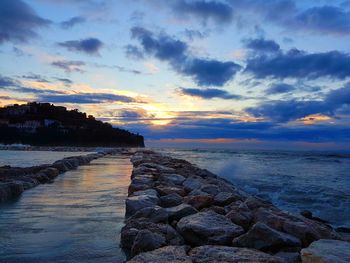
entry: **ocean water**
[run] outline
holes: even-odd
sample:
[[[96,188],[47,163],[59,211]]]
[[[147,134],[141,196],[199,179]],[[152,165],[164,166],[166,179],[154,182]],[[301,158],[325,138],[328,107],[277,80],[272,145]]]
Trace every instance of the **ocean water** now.
[[[86,155],[91,152],[67,152],[45,151],[16,151],[0,150],[0,166],[9,165],[13,167],[26,167],[44,164],[50,164],[60,159],[67,157],[73,156]]]
[[[227,179],[237,186],[249,193],[270,201],[278,207],[293,213],[299,213],[303,210],[309,210],[316,216],[329,222],[336,227],[350,227],[350,154],[345,154],[322,152],[253,151],[239,151],[220,149],[156,149],[164,153],[187,160],[211,171],[218,175]]]
[[[13,263],[75,263],[82,262],[105,263],[124,262],[125,256],[120,247],[120,230],[124,224],[125,204],[132,166],[128,156],[117,155],[115,156],[107,156],[93,161],[88,165],[81,166],[58,176],[52,184],[43,184],[26,191],[18,198],[5,203],[0,203],[0,262]]]

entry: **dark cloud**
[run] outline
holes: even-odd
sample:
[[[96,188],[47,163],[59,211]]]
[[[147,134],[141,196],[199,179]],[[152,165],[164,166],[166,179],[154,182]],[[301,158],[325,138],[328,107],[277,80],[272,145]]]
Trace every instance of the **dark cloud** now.
[[[242,67],[233,62],[224,62],[216,60],[193,58],[194,59],[189,58],[184,64],[177,64],[176,66],[178,71],[188,76],[192,76],[197,84],[204,86],[222,86],[226,83],[233,78],[233,77]]]
[[[311,54],[294,49],[284,53],[280,52],[272,56],[261,55],[248,59],[246,69],[245,67],[245,72],[251,73],[257,78],[264,78],[268,77],[281,79],[288,78],[298,78],[315,79],[323,77],[328,77],[332,79],[347,79],[350,75],[350,55],[348,54],[337,51],[333,51],[322,53],[315,53]]]
[[[19,84],[16,81],[11,78],[2,76],[1,74],[0,76],[0,87],[3,88],[14,86],[16,86]]]
[[[83,73],[84,71],[81,67],[86,65],[85,62],[81,61],[73,61],[63,60],[59,60],[57,61],[53,61],[51,64],[51,65],[64,70],[65,72],[69,73],[74,72],[78,72]]]
[[[56,80],[57,80],[64,83],[67,87],[68,86],[74,83],[73,82],[73,81],[67,78],[56,78]]]
[[[15,42],[25,42],[32,38],[37,36],[36,29],[47,26],[51,23],[49,20],[40,17],[36,13],[29,5],[21,0],[0,0],[0,44],[8,41]]]
[[[335,90],[333,90],[327,93],[323,100],[296,100],[296,99],[280,101],[268,101],[263,103],[256,107],[247,108],[246,111],[251,114],[257,117],[265,117],[277,122],[286,122],[298,119],[305,117],[309,115],[318,114],[323,114],[329,116],[335,116],[337,111],[343,107],[350,104],[350,84],[348,84],[343,87]]]
[[[295,27],[303,27],[304,29],[318,32],[322,33],[343,34],[350,34],[350,12],[344,10],[338,7],[330,6],[323,6],[321,7],[313,7],[302,12],[295,17]]]
[[[74,17],[73,17],[60,23],[60,26],[64,29],[69,29],[73,27],[78,24],[81,24],[86,22],[86,19],[84,17],[80,16],[76,16]]]
[[[205,22],[206,22],[210,19],[218,23],[227,23],[231,21],[233,17],[233,10],[231,6],[223,2],[215,1],[196,0],[194,1],[183,0],[179,0],[172,6],[177,15],[182,17],[187,16],[193,16],[200,19]]]
[[[125,52],[127,57],[134,59],[143,59],[144,57],[144,55],[141,49],[136,46],[132,45],[126,45],[125,48]]]
[[[138,75],[143,74],[143,72],[138,70],[132,69],[127,68],[122,66],[116,65],[107,65],[95,63],[93,65],[98,68],[105,68],[112,69],[116,69],[120,72],[132,73],[133,74]]]
[[[186,88],[179,88],[179,92],[182,94],[195,97],[199,97],[205,99],[221,98],[222,99],[242,99],[242,96],[238,95],[232,94],[224,90],[211,88],[204,89]]]
[[[222,86],[234,77],[237,72],[242,68],[233,62],[224,62],[212,59],[206,59],[194,57],[188,51],[188,45],[184,42],[173,38],[165,34],[164,33],[156,36],[148,30],[139,27],[135,27],[131,31],[133,37],[139,41],[142,47],[142,53],[144,54],[151,55],[161,60],[169,62],[173,69],[174,69],[179,73],[183,75],[192,77],[198,85],[209,86]]]
[[[51,82],[44,77],[38,74],[37,74],[30,73],[26,75],[22,75],[21,78],[25,79],[32,80],[45,83],[47,83]]]
[[[138,102],[134,98],[122,95],[111,94],[107,93],[78,93],[74,94],[54,95],[43,95],[38,97],[38,100],[43,102],[60,103],[67,103],[88,104],[93,104],[111,102],[118,102],[129,103]]]
[[[83,52],[89,54],[98,54],[99,50],[103,47],[103,42],[96,38],[86,38],[88,39],[66,41],[58,43],[59,46],[66,48],[71,51],[76,51]]]
[[[191,40],[198,39],[203,39],[207,37],[208,37],[209,33],[209,31],[204,31],[204,32],[197,30],[189,29],[185,29],[183,32],[183,33],[187,38]]]
[[[288,93],[295,90],[295,87],[292,85],[287,84],[283,83],[278,83],[280,84],[274,84],[269,87],[265,92],[267,95],[271,95],[278,94]]]
[[[276,42],[272,40],[268,40],[260,38],[261,39],[247,39],[242,42],[244,43],[246,48],[254,50],[260,52],[276,52],[280,50],[280,46]]]

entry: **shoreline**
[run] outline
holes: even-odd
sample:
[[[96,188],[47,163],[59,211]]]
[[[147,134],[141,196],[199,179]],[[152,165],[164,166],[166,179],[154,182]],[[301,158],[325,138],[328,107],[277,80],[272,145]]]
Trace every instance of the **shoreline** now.
[[[79,166],[89,164],[92,160],[100,158],[106,155],[111,155],[119,153],[126,154],[130,154],[130,152],[124,148],[113,148],[115,149],[108,148],[97,152],[83,155],[67,157],[56,161],[51,164],[46,164],[21,168],[23,167],[0,166],[0,203],[20,196],[24,191],[32,188],[40,184],[50,183],[59,175],[67,171],[75,169]],[[79,147],[76,151],[82,151]]]
[[[128,146],[108,147],[100,146],[102,147],[86,146],[46,146],[24,145],[1,145],[0,143],[0,151],[7,151],[5,150],[14,151],[38,151],[69,152],[95,152],[126,149],[135,149],[140,148],[142,147]]]
[[[125,224],[121,233],[121,244],[128,255],[131,263],[147,262],[214,262],[219,259],[226,262],[275,262],[314,262],[309,260],[316,255],[321,257],[325,248],[334,252],[336,257],[350,256],[337,253],[339,247],[346,251],[350,246],[349,242],[331,227],[307,214],[303,216],[290,214],[279,209],[270,203],[259,199],[242,191],[226,180],[217,176],[206,170],[199,168],[184,160],[174,158],[146,150],[136,152],[131,159],[133,167],[126,206]],[[176,260],[171,255],[177,255]]]

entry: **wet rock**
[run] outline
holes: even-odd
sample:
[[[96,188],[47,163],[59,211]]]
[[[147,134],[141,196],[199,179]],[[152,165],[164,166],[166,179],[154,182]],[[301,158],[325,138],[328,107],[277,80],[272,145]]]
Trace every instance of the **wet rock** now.
[[[157,223],[153,223],[146,220],[137,219],[135,220],[128,220],[124,226],[121,231],[121,246],[126,249],[130,250],[139,231],[145,229],[163,236],[165,237],[167,245],[184,245],[184,240],[174,228],[167,224]]]
[[[214,200],[214,204],[220,206],[225,206],[233,202],[234,201],[238,200],[238,197],[232,193],[228,192],[221,192],[216,195],[215,194]]]
[[[159,177],[159,181],[168,185],[180,185],[184,182],[186,178],[180,175],[176,174],[163,174]]]
[[[158,185],[160,186],[156,186],[155,188],[161,196],[167,195],[175,193],[181,196],[184,196],[185,194],[185,192],[183,188],[174,186],[168,186]]]
[[[212,196],[211,195],[198,189],[196,189],[194,190],[187,194],[189,195],[186,196],[206,196],[204,195],[208,196]]]
[[[214,200],[214,198],[210,195],[196,195],[194,196],[188,196],[184,198],[184,202],[192,206],[198,210],[209,207],[213,204]]]
[[[179,232],[189,244],[196,246],[209,244],[222,245],[228,245],[232,243],[232,239],[244,233],[243,228],[239,226],[234,224],[228,219],[224,216],[211,211],[201,212],[182,218],[178,223],[177,226],[178,233]]]
[[[287,233],[296,237],[300,239],[303,247],[308,246],[312,242],[319,239],[338,239],[341,237],[329,227],[319,222],[302,217],[297,217],[286,213],[276,209],[259,208],[255,214],[255,222],[260,222],[264,223],[274,229]]]
[[[203,186],[200,188],[201,191],[209,194],[213,196],[217,195],[219,193],[219,189],[218,186],[212,184],[208,184]]]
[[[138,211],[132,216],[128,219],[131,220],[132,220],[140,218],[145,218],[149,221],[154,223],[167,222],[168,220],[168,212],[163,208],[159,206],[150,206],[152,207],[147,207],[142,209]]]
[[[213,211],[217,213],[218,214],[225,215],[226,213],[226,212],[224,208],[219,206],[210,206],[210,207],[202,209],[201,211],[203,212],[208,211]]]
[[[145,189],[147,190],[142,190],[134,192],[132,195],[133,196],[147,195],[151,196],[158,197],[158,192],[156,190],[152,189]]]
[[[181,196],[175,193],[174,193],[160,197],[160,205],[163,207],[169,207],[176,206],[182,203],[183,199]]]
[[[285,233],[275,230],[264,224],[259,222],[252,226],[252,228],[246,233],[238,237],[233,240],[233,246],[242,247],[254,248],[263,251],[277,252],[286,247],[291,248],[289,247],[298,248],[302,246],[300,240],[295,237]]]
[[[184,188],[186,192],[190,192],[197,189],[202,188],[200,187],[204,184],[204,180],[200,177],[196,176],[190,176],[192,177],[188,177],[183,183]]]
[[[313,215],[311,211],[307,210],[304,210],[300,212],[300,215],[304,216],[305,218],[312,219],[313,217]]]
[[[346,263],[350,262],[350,242],[335,240],[329,240],[323,239],[314,242],[307,248],[301,250],[301,257],[303,263]]]
[[[158,197],[151,195],[143,194],[145,195],[131,196],[126,199],[126,216],[127,218],[133,215],[138,211],[144,208],[153,206],[158,205],[159,199]]]
[[[297,252],[279,252],[273,256],[280,258],[283,263],[301,263],[301,261],[300,254]]]
[[[128,188],[128,194],[131,195],[135,192],[144,190],[151,189],[152,187],[151,185],[145,184],[131,183]]]
[[[264,200],[260,199],[256,197],[250,196],[245,201],[245,203],[250,210],[257,210],[257,209],[262,207],[263,208],[269,208],[273,205],[271,203]]]
[[[149,230],[140,230],[137,234],[133,243],[131,251],[131,256],[134,256],[142,252],[145,252],[153,250],[161,247],[166,245],[166,240],[164,236],[156,233],[154,233]]]
[[[245,262],[256,263],[282,263],[279,258],[270,255],[253,249],[242,248],[223,246],[215,246],[207,245],[194,248],[190,250],[189,255],[192,259],[194,263],[217,263],[221,262],[228,263],[241,263]]]
[[[189,256],[187,256],[186,251],[187,248],[184,246],[167,246],[154,250],[150,252],[142,253],[136,256],[127,263],[193,263],[193,262]]]
[[[168,215],[168,218],[170,222],[174,220],[178,221],[179,220],[184,217],[187,216],[194,214],[198,212],[193,206],[186,204],[180,204],[180,205],[168,208],[165,209]]]
[[[249,209],[248,211],[243,208],[239,207],[236,208],[232,209],[231,209],[229,213],[226,214],[226,217],[232,221],[234,223],[241,226],[245,229],[248,229],[253,219],[253,214]]]

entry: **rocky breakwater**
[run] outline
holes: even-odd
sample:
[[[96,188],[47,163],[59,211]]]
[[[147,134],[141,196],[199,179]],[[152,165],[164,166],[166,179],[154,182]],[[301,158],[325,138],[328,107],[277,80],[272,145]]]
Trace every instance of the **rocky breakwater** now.
[[[40,184],[49,183],[56,177],[61,173],[74,169],[81,165],[85,165],[89,163],[93,160],[99,158],[108,154],[113,154],[119,151],[115,149],[116,150],[111,150],[79,156],[68,157],[57,161],[50,165],[42,165],[30,167],[23,168],[6,166],[0,167],[0,203],[10,199],[14,198],[18,196],[24,191]]]
[[[324,239],[347,243],[330,227],[321,222],[298,215],[292,215],[277,208],[270,203],[259,199],[240,190],[227,181],[206,170],[201,169],[184,160],[176,159],[150,151],[144,150],[136,153],[131,159],[133,166],[132,178],[126,202],[126,214],[125,225],[121,232],[121,243],[129,258],[130,263],[150,262],[154,263],[161,262],[256,262],[318,262],[320,261],[308,261],[310,257],[306,249],[302,255],[308,255],[308,259],[301,259],[300,251],[319,239]]]

